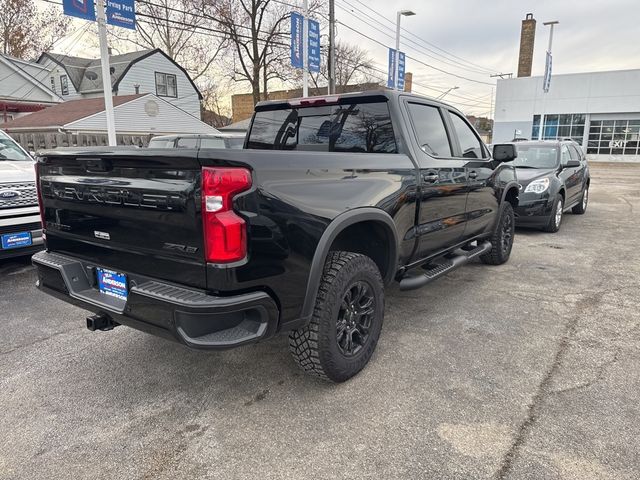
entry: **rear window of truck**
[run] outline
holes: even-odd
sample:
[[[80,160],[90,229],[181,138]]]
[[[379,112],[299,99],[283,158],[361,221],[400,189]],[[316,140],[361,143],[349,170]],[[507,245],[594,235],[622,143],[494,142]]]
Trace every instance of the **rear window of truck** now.
[[[256,111],[246,147],[253,149],[325,151],[332,152],[389,153],[397,153],[397,147],[387,102],[374,102],[282,108]]]

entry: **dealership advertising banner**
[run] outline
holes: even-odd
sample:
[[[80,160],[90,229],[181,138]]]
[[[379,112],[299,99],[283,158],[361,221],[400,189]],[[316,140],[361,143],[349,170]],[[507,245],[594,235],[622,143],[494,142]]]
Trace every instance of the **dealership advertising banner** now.
[[[107,0],[106,7],[106,20],[108,24],[119,27],[136,30],[135,11],[134,0]]]
[[[91,21],[95,21],[96,19],[95,9],[93,0],[63,0],[63,13],[66,15],[75,17]]]

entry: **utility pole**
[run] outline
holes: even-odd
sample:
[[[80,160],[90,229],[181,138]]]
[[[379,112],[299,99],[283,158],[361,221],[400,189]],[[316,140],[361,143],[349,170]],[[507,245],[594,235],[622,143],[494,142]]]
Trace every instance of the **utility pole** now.
[[[308,0],[304,0],[303,5],[303,20],[302,24],[303,34],[303,97],[309,97],[308,86],[309,77],[308,66]]]
[[[328,94],[335,94],[336,89],[335,54],[335,0],[329,0],[329,44],[328,67],[328,75],[329,79],[328,90]]]
[[[101,62],[101,68],[103,83],[105,110],[107,125],[108,142],[109,146],[115,146],[117,145],[113,104],[111,78],[109,62],[109,55],[107,39],[106,22],[105,9],[104,0],[96,0],[96,16],[98,27]]]

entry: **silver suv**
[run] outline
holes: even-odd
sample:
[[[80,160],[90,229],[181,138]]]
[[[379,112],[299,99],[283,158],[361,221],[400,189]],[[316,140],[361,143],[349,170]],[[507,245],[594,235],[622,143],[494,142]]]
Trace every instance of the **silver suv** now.
[[[0,130],[0,259],[9,257],[29,254],[42,248],[43,243],[41,221],[35,184],[35,173],[33,159],[16,142]]]

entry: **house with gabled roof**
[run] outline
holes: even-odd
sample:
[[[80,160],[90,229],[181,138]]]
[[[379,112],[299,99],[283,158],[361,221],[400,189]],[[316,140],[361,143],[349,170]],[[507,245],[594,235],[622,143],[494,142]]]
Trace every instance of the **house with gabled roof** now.
[[[47,84],[49,73],[46,67],[35,62],[30,62],[15,58],[5,54],[0,54],[0,124],[4,123],[63,101],[63,99],[49,88]]]
[[[196,117],[201,118],[200,108],[202,95],[186,70],[160,49],[153,49],[110,56],[110,85],[114,96],[150,93]],[[97,97],[103,95],[104,84],[100,59],[90,59],[46,52],[36,61],[48,71],[50,88],[64,100]]]

